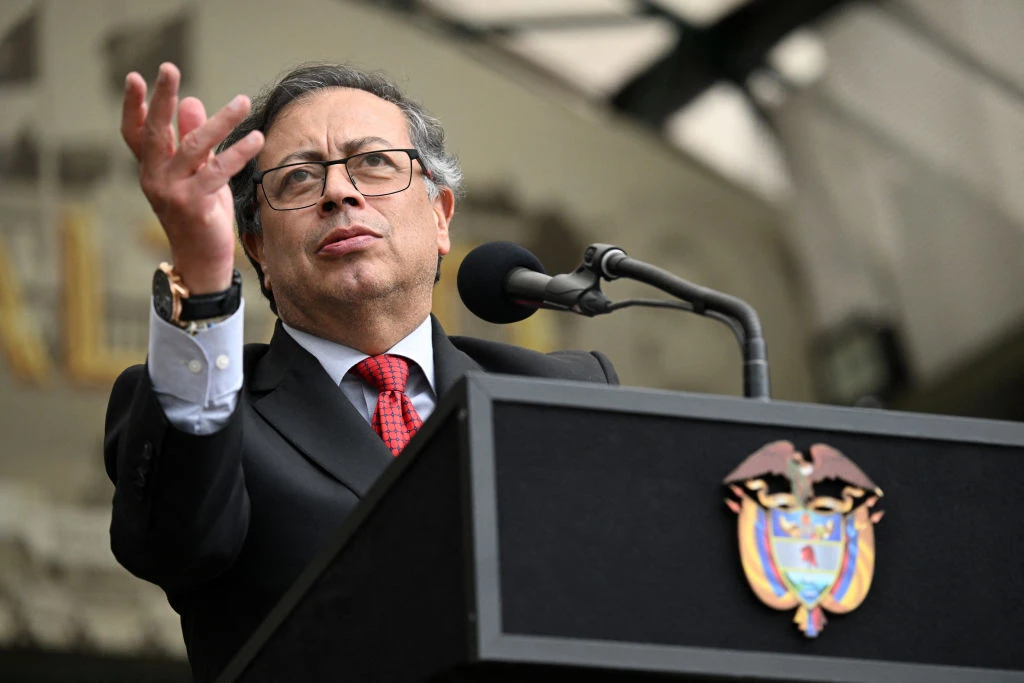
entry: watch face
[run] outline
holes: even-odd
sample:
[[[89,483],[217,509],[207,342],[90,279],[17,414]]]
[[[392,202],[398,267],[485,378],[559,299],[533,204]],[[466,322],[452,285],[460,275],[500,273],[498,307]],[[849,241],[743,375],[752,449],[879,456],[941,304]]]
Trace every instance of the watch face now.
[[[153,301],[154,307],[159,317],[170,322],[173,312],[173,297],[168,276],[162,270],[157,270],[154,275],[152,289]]]

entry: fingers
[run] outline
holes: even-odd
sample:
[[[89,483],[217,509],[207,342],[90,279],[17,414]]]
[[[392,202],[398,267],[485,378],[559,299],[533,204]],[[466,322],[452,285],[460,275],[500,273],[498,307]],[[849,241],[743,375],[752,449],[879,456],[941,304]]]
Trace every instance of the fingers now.
[[[180,73],[175,65],[166,62],[160,65],[152,97],[149,104],[148,111],[142,130],[140,152],[140,157],[143,162],[151,158],[163,158],[173,154],[175,147],[175,138],[172,123],[177,105],[177,98],[180,81]]]
[[[245,118],[250,108],[250,102],[247,96],[238,95],[212,117],[200,122],[200,116],[205,119],[201,104],[193,98],[187,98],[182,103],[179,113],[179,129],[183,134],[178,151],[170,165],[171,173],[190,173],[195,171],[211,159],[212,150]]]
[[[146,82],[138,72],[132,72],[127,75],[125,82],[125,89],[122,106],[121,134],[128,146],[136,157],[140,157],[142,128],[146,118],[147,109],[146,100]]]
[[[214,195],[259,152],[264,143],[264,136],[256,130],[215,157],[213,151],[248,114],[251,106],[249,98],[239,94],[209,119],[202,102],[193,97],[184,98],[178,106],[180,72],[174,64],[164,63],[160,67],[150,102],[146,104],[146,81],[135,71],[126,77],[121,130],[124,139],[140,163],[140,180],[145,194],[159,214],[168,206],[181,204],[185,197],[197,198],[201,195]],[[177,112],[177,132],[173,125]]]
[[[179,140],[183,139],[208,120],[207,119],[205,108],[201,101],[194,97],[186,97],[181,101],[178,111],[178,132]]]
[[[200,190],[207,192],[213,192],[220,188],[237,173],[253,158],[257,155],[262,148],[265,141],[263,134],[258,131],[252,131],[243,138],[211,159],[196,175],[197,184]]]

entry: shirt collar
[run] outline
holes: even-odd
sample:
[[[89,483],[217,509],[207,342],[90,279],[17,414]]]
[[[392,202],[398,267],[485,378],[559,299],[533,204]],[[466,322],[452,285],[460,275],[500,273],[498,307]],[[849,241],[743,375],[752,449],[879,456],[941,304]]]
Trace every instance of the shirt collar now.
[[[369,356],[365,353],[294,328],[282,322],[282,326],[295,341],[318,360],[332,380],[338,385],[353,366]],[[422,371],[431,389],[436,395],[434,365],[432,343],[432,329],[431,320],[429,316],[408,335],[385,352],[402,356],[414,362]]]

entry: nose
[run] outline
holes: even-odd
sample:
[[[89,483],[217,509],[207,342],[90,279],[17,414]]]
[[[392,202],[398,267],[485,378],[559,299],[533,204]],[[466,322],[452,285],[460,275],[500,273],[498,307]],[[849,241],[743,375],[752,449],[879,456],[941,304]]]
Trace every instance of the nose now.
[[[331,213],[346,205],[357,207],[365,206],[365,198],[354,186],[343,163],[327,167],[326,182],[323,195],[318,205],[320,213]]]

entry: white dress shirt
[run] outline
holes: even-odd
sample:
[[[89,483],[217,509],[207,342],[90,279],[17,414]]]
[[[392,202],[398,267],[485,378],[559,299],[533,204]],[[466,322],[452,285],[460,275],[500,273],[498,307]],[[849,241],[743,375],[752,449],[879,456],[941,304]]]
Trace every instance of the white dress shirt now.
[[[225,425],[236,407],[243,380],[242,361],[244,306],[243,300],[237,312],[224,321],[192,335],[160,318],[151,304],[149,346],[147,366],[153,388],[169,422],[178,429],[200,435],[211,434]],[[356,350],[283,325],[286,332],[321,363],[327,373],[366,421],[370,422],[376,406],[378,391],[348,371],[368,355]],[[416,329],[386,352],[410,359],[410,374],[406,391],[424,422],[436,406],[431,322],[429,315]]]
[[[295,341],[319,361],[333,381],[340,386],[344,394],[369,423],[375,410],[379,391],[349,371],[358,363],[369,356],[365,353],[315,336],[283,324],[284,328]],[[417,412],[424,421],[430,416],[436,404],[432,342],[432,327],[429,316],[407,336],[389,349],[386,353],[401,356],[410,361],[410,373],[405,393],[409,396]]]

